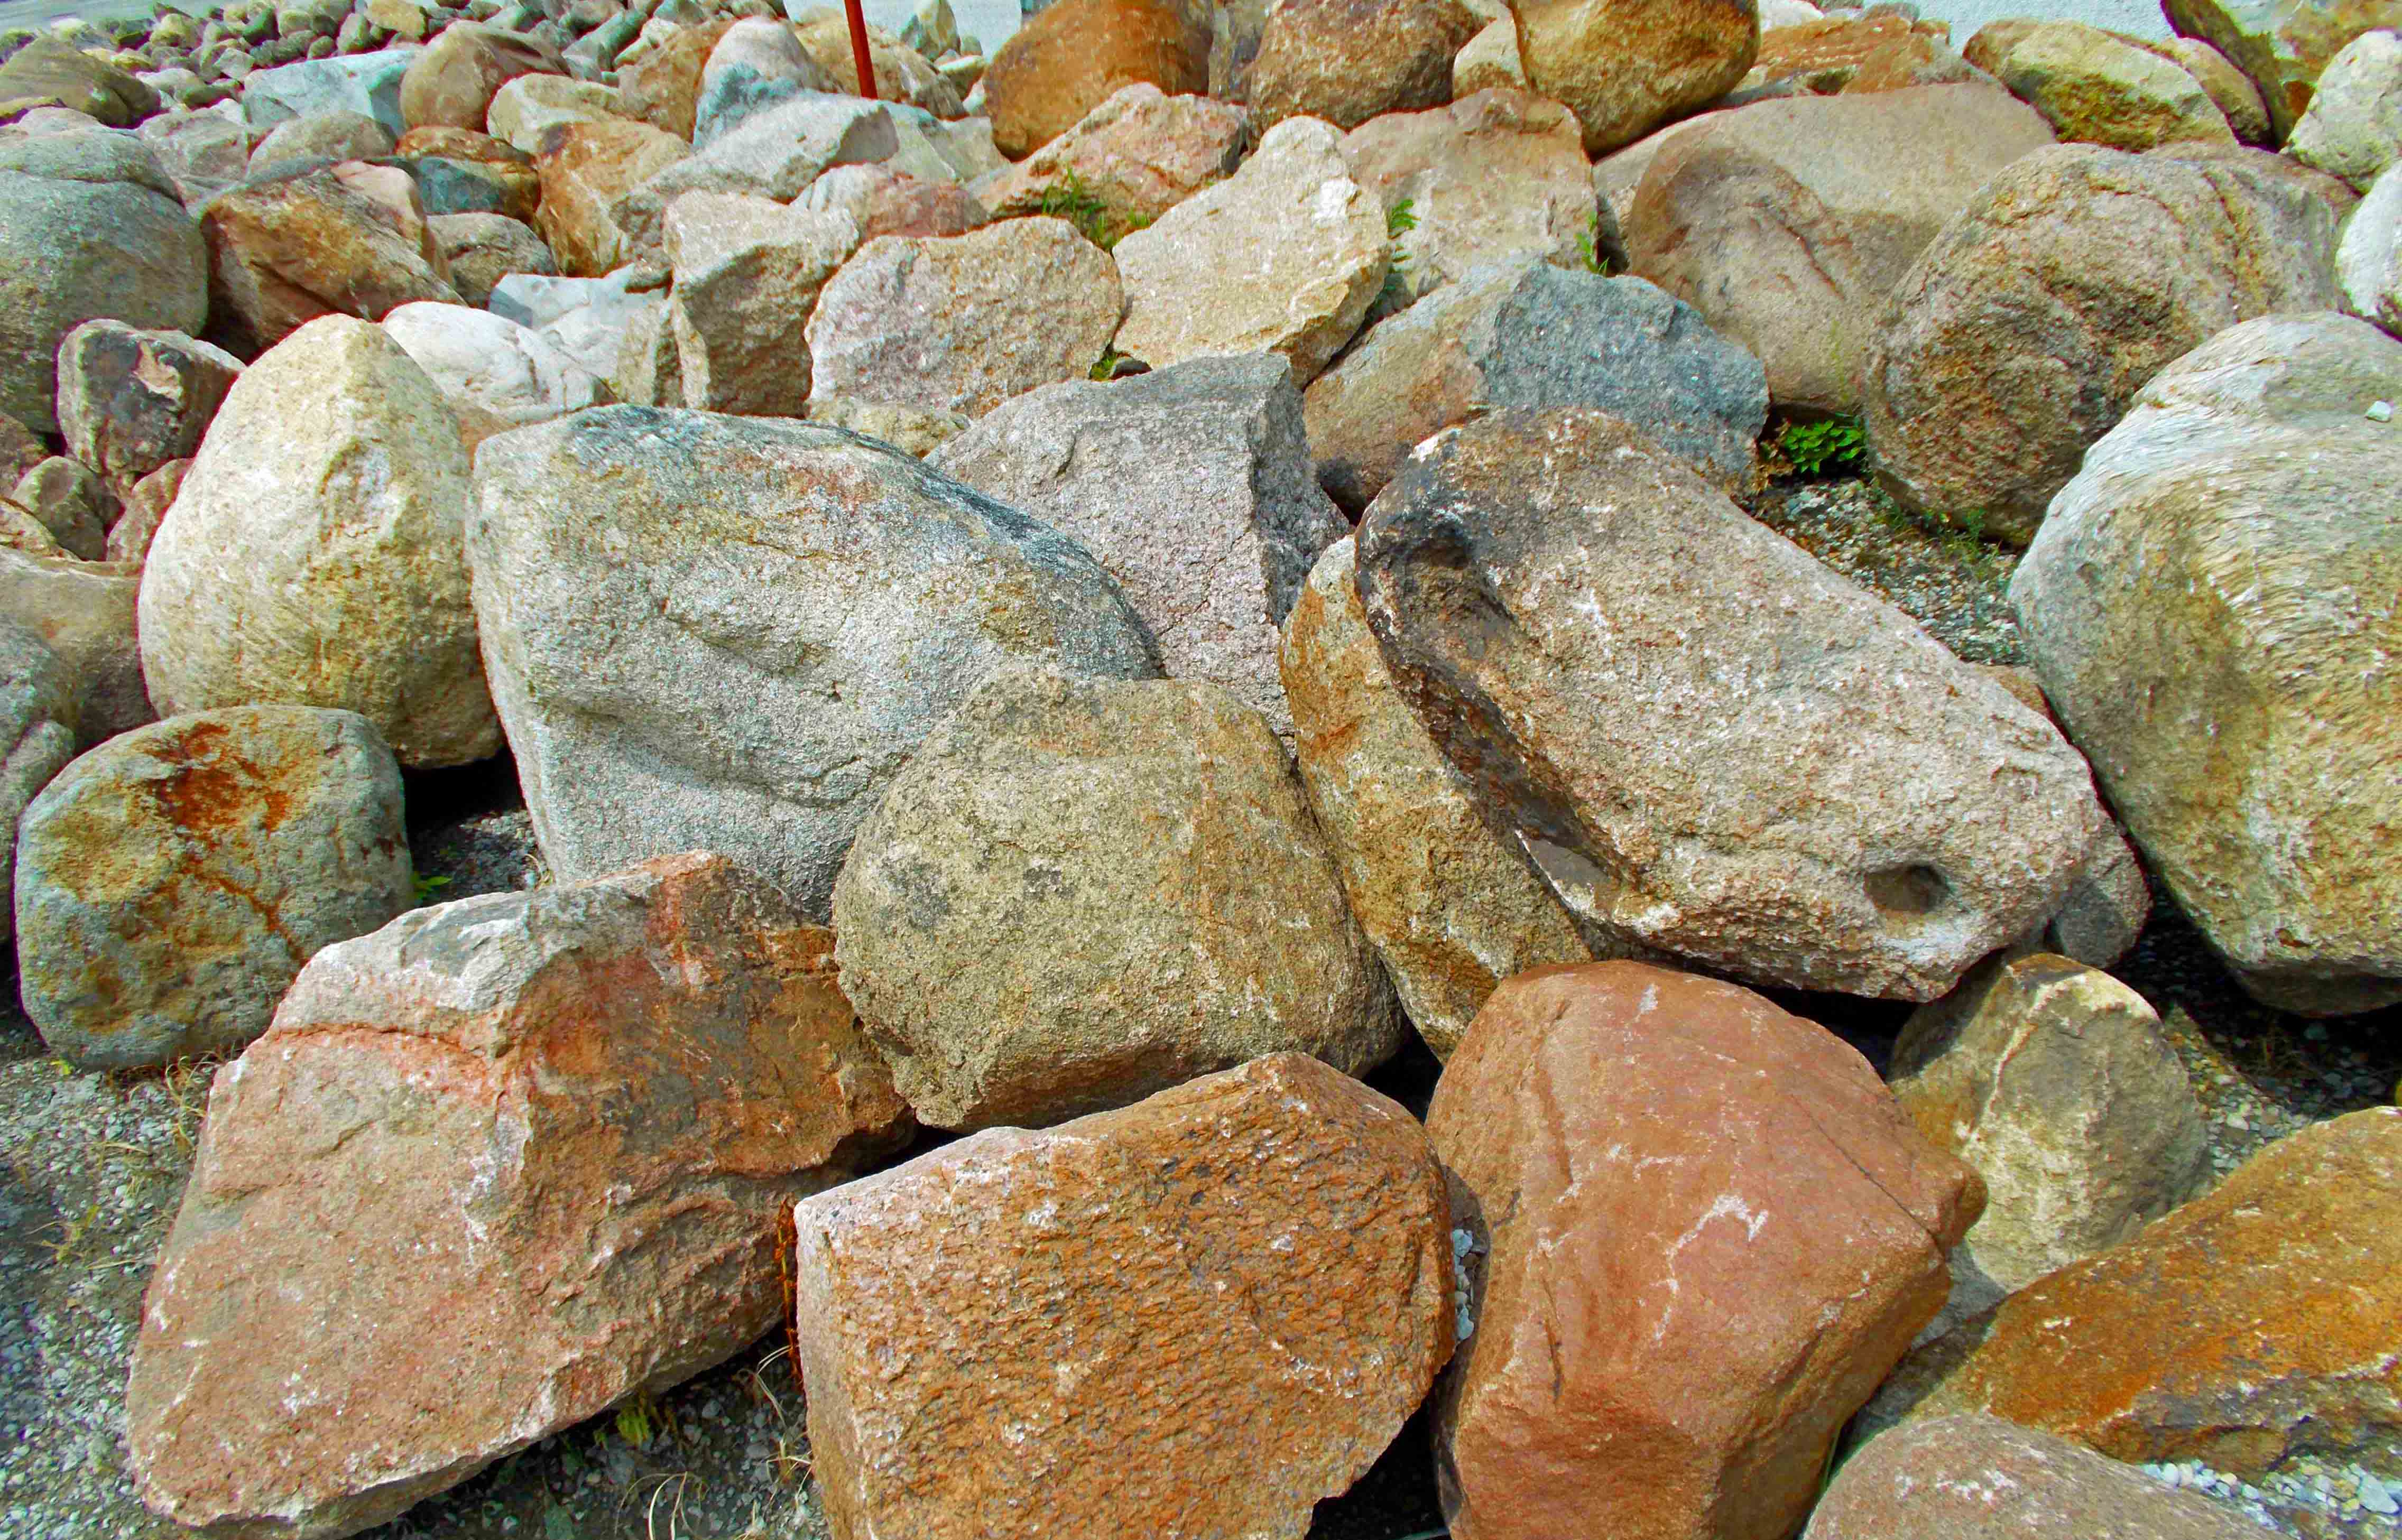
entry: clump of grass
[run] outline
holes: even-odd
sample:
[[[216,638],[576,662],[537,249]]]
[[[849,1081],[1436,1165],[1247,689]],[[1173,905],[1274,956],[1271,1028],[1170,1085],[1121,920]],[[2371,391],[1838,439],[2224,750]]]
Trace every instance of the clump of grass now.
[[[1411,257],[1397,247],[1390,253],[1387,268],[1377,301],[1377,309],[1389,311],[1405,308],[1415,298],[1410,288],[1407,270]],[[1387,209],[1386,218],[1387,240],[1397,243],[1401,236],[1417,227],[1418,222],[1414,212],[1414,199],[1403,199]]]
[[[1085,238],[1105,251],[1111,250],[1126,236],[1147,227],[1152,222],[1147,216],[1124,214],[1113,209],[1071,168],[1032,196],[1014,201],[1006,213],[1062,218],[1075,227]]]
[[[425,907],[435,902],[441,889],[450,885],[454,879],[451,875],[418,873],[412,878],[417,907]]]
[[[1778,452],[1796,474],[1808,477],[1856,472],[1865,463],[1868,447],[1864,428],[1857,419],[1841,417],[1808,422],[1787,422],[1775,442]]]
[[[1577,241],[1583,267],[1590,272],[1605,277],[1614,275],[1614,265],[1609,255],[1599,247],[1600,217],[1598,213],[1589,216],[1584,231],[1578,237]]]

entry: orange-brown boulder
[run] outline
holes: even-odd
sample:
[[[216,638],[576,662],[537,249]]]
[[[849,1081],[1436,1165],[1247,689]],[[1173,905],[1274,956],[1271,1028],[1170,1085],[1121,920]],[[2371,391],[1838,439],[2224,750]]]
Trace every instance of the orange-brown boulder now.
[[[674,1384],[759,1339],[781,1310],[779,1231],[789,1203],[847,1176],[906,1114],[833,980],[830,932],[802,925],[769,887],[715,854],[669,857],[606,877],[425,908],[315,956],[284,999],[267,1035],[216,1079],[189,1188],[146,1295],[128,1393],[129,1458],[145,1503],[212,1535],[303,1540],[352,1534],[628,1396]]]
[[[684,140],[692,139],[702,75],[710,54],[734,22],[722,19],[676,28],[649,48],[634,62],[620,66],[618,81],[619,103],[624,116],[642,121]]]
[[[534,162],[542,186],[535,224],[565,275],[601,277],[630,258],[632,242],[615,210],[619,200],[657,172],[691,154],[689,145],[670,133],[629,119],[569,124],[549,131]]]
[[[1000,1540],[1187,1535],[1301,1540],[1317,1501],[1342,1492],[1386,1449],[1454,1347],[1453,1252],[1445,1182],[1420,1127],[1401,1107],[1314,1059],[1284,1053],[1189,1082],[1133,1106],[1037,1132],[996,1128],[803,1203],[796,1211],[798,1331],[815,1466],[835,1540]]]
[[[2123,1462],[2192,1462],[2254,1479],[2303,1454],[2338,1456],[2402,1439],[2402,1107],[2378,1107],[2316,1125],[2269,1147],[2209,1194],[2176,1209],[2119,1246],[2047,1275],[1912,1357],[1871,1409],[1878,1427],[1902,1417],[1977,1409],[2065,1437]]]
[[[1833,1440],[1946,1298],[1945,1254],[1978,1215],[1983,1192],[1970,1169],[1922,1141],[1864,1059],[1823,1029],[1738,986],[1630,961],[1535,969],[1498,988],[1446,1066],[1428,1121],[1438,1155],[1472,1197],[1475,1250],[1485,1252],[1471,1327],[1437,1403],[1437,1472],[1453,1540],[1548,1540],[1606,1534],[1612,1540],[1782,1540],[1807,1514]]]
[[[1012,160],[1024,158],[1065,132],[1124,86],[1149,82],[1171,96],[1207,92],[1211,33],[1176,0],[1056,0],[1034,16],[997,51],[983,81],[995,146]]]

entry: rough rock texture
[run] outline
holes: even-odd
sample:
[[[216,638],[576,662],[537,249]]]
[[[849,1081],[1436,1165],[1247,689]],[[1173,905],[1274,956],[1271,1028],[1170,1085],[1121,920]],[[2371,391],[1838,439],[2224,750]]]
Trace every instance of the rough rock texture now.
[[[802,48],[794,32],[782,20],[752,17],[736,21],[712,48],[700,76],[691,138],[699,146],[765,108],[802,91],[833,92],[841,89]]]
[[[1068,131],[1123,87],[1146,82],[1173,96],[1208,90],[1210,34],[1207,20],[1172,0],[1052,0],[998,48],[981,82],[996,145],[1006,158],[1023,158]]]
[[[665,208],[681,195],[692,191],[744,193],[785,202],[798,197],[829,167],[889,160],[901,149],[894,105],[852,98],[803,93],[756,114],[712,141],[706,151],[680,159],[659,149],[669,163],[610,204],[605,212],[623,257],[650,254],[662,245]]]
[[[1525,77],[1519,53],[1514,21],[1506,14],[1485,25],[1455,57],[1452,69],[1453,98],[1456,100],[1488,89],[1525,89]]]
[[[1718,115],[1677,135],[1650,161],[1624,222],[1632,270],[1697,308],[1712,328],[1763,360],[1771,398],[1783,407],[1838,414],[1859,411],[1861,370],[1887,299],[1926,247],[1981,186],[2012,161],[2052,142],[2038,114],[1988,85],[1948,85],[1861,94],[1769,101]]]
[[[2390,30],[2363,33],[2336,54],[2322,74],[2309,106],[2287,138],[2286,152],[2303,163],[2341,178],[2356,189],[2364,190],[2402,154],[2402,37]]]
[[[1287,737],[1293,728],[1277,671],[1278,630],[1317,556],[1348,529],[1316,482],[1297,393],[1280,356],[1202,359],[1114,383],[1070,382],[1047,387],[1007,403],[932,455],[932,465],[1081,543],[1114,578],[1155,638],[1168,676],[1222,684]]]
[[[2195,76],[2180,64],[2128,38],[2077,21],[2047,21],[2023,29],[1985,65],[2009,89],[2041,113],[2064,141],[2089,142],[2138,152],[2182,140],[2231,144],[2235,137],[2227,118]]]
[[[2274,1533],[2199,1495],[2169,1489],[2152,1476],[2100,1456],[2066,1440],[1990,1416],[1965,1414],[1933,1419],[1891,1431],[1846,1462],[1818,1504],[1802,1540],[2026,1540],[2031,1535],[2108,1536],[2110,1540],[2267,1540]]]
[[[461,306],[421,303],[400,307],[383,319],[382,327],[426,374],[458,415],[469,448],[494,431],[545,420],[600,403],[607,395],[600,383],[554,345],[525,326],[498,315]]]
[[[2384,852],[2402,805],[2402,674],[2391,660],[2402,629],[2402,505],[2391,493],[2402,470],[2402,439],[2364,414],[2374,400],[2402,401],[2402,344],[2354,318],[2323,314],[2270,317],[2230,329],[2159,373],[2063,492],[2010,585],[2027,647],[2055,708],[2170,892],[2255,994],[2287,1010],[2348,1013],[2402,998],[2402,873]]]
[[[1337,863],[1349,906],[1384,965],[1411,1023],[1438,1057],[1448,1059],[1497,983],[1531,968],[1592,960],[1594,954],[1566,910],[1519,853],[1497,839],[1464,783],[1394,686],[1357,596],[1353,542],[1346,537],[1321,555],[1286,623],[1282,676],[1294,718],[1296,759],[1313,812]]]
[[[872,72],[878,100],[924,111],[945,119],[959,118],[964,111],[959,89],[916,48],[884,29],[872,25],[868,28]],[[797,38],[822,73],[847,91],[856,88],[855,62],[843,7],[821,5],[800,9],[795,3],[791,12]]]
[[[376,934],[321,952],[285,999],[268,1036],[216,1079],[190,1186],[147,1293],[128,1398],[130,1456],[144,1500],[183,1522],[230,1534],[334,1537],[375,1525],[500,1458],[640,1392],[665,1388],[754,1341],[781,1313],[778,1232],[789,1203],[843,1178],[906,1116],[831,978],[825,932],[807,927],[723,857],[688,854],[590,881],[465,900],[407,914]]]
[[[157,91],[134,76],[60,39],[36,35],[23,42],[0,67],[0,112],[13,116],[49,102],[83,114],[108,127],[124,128],[158,110],[159,103]]]
[[[393,154],[396,140],[377,119],[361,113],[337,110],[311,114],[280,123],[259,143],[245,170],[252,178],[272,174],[284,162],[327,159],[337,160],[367,159]]]
[[[1946,651],[1898,611],[1815,563],[1613,417],[1573,410],[1495,413],[1425,445],[1363,519],[1359,539],[1360,593],[1404,696],[1570,909],[1607,934],[1770,983],[1920,1000],[1942,994],[1983,955],[2036,928],[2057,907],[2105,821],[2084,764],[2049,722]]]
[[[1953,1152],[1984,1178],[1989,1203],[1953,1260],[2006,1292],[2117,1244],[2207,1188],[2212,1173],[2202,1118],[2187,1071],[2161,1033],[2159,1018],[2143,997],[2105,973],[2041,953],[1979,969],[1953,996],[1914,1012],[1898,1041],[1887,1075],[1898,1100],[1930,1143]]]
[[[495,437],[478,451],[478,512],[468,537],[490,670],[539,838],[554,871],[579,877],[679,848],[719,848],[745,861],[821,917],[852,832],[934,724],[995,665],[1022,659],[1124,678],[1156,675],[1154,646],[1111,581],[1079,545],[891,450],[831,427],[616,406]]]
[[[529,156],[541,152],[553,131],[573,125],[624,121],[617,92],[605,85],[556,75],[528,74],[506,82],[494,94],[484,122],[490,135]]]
[[[1437,1473],[1451,1534],[1460,1540],[1601,1534],[1630,1540],[1695,1540],[1790,1534],[1810,1506],[1836,1436],[1945,1298],[1944,1254],[1976,1215],[1981,1196],[1974,1173],[1919,1139],[1864,1059],[1830,1034],[1738,986],[1637,963],[1608,962],[1523,973],[1496,991],[1443,1071],[1427,1122],[1439,1157],[1468,1195],[1484,1263],[1468,1337],[1436,1401]]]
[[[1301,1540],[1316,1501],[1343,1492],[1386,1449],[1452,1351],[1449,1216],[1443,1176],[1404,1109],[1307,1058],[1280,1054],[1050,1131],[993,1130],[804,1203],[796,1212],[799,1360],[808,1377],[810,1442],[833,1533],[840,1540],[904,1533],[916,1540],[1022,1540],[1068,1535],[1209,1534]]]
[[[1942,64],[1966,64],[1949,48],[1947,23],[1914,20],[1894,9],[1872,14],[1811,18],[1786,27],[1767,27],[1767,7],[1762,6],[1763,32],[1757,57],[1736,93],[1834,95],[1849,90],[1876,90],[1924,83],[1896,77]],[[1974,75],[1962,68],[1953,78],[1973,80]]]
[[[2236,322],[2279,310],[2334,309],[2337,299],[2330,268],[2340,212],[2272,157],[2239,148],[2206,158],[2161,152],[2139,156],[2095,146],[2059,145],[2021,158],[1982,186],[1925,252],[1892,296],[1864,374],[1864,416],[1881,479],[1908,505],[1944,516],[1982,515],[1986,531],[2022,542],[2032,537],[2054,494],[2074,475],[2086,450],[2117,422],[2139,388],[2164,364]]]
[[[535,161],[543,190],[535,226],[551,248],[562,272],[577,276],[601,276],[628,260],[634,246],[614,205],[640,184],[690,154],[684,142],[644,124],[620,120],[566,125],[548,136]]]
[[[1169,96],[1149,82],[1122,87],[1065,132],[996,177],[977,184],[978,198],[996,212],[1031,201],[1072,172],[1086,191],[1120,221],[1149,221],[1233,172],[1244,144],[1248,119],[1243,108],[1198,95]]]
[[[733,23],[730,20],[716,20],[671,27],[635,60],[621,65],[617,73],[621,113],[688,141],[694,134],[698,93],[707,61],[715,45]]]
[[[824,284],[806,328],[815,396],[844,395],[978,417],[1014,397],[1049,383],[1084,378],[1108,347],[1125,308],[1116,263],[1063,219],[1014,219],[954,238],[880,238],[866,244]]]
[[[793,208],[846,214],[857,228],[860,242],[880,236],[925,237],[962,235],[992,222],[989,213],[966,188],[954,182],[926,180],[880,164],[834,167],[812,181]]]
[[[2343,227],[2336,261],[2337,279],[2345,310],[2379,324],[2390,334],[2402,334],[2402,175],[2391,169],[2377,179]]]
[[[64,337],[86,320],[107,316],[139,327],[198,332],[207,315],[208,253],[179,201],[176,188],[141,141],[119,135],[77,134],[0,144],[0,411],[38,432],[55,431],[56,354]]]
[[[76,714],[73,678],[34,630],[13,620],[0,619],[0,833],[5,833],[12,853],[21,815],[36,794],[76,754]],[[13,857],[0,863],[0,898],[9,899],[0,918],[13,931]]]
[[[811,357],[804,329],[823,287],[858,244],[859,228],[847,213],[794,209],[741,194],[687,193],[670,205],[665,225],[666,248],[674,272],[668,314],[678,356],[683,406],[722,412],[797,418],[806,412],[812,381]]]
[[[174,331],[143,331],[112,320],[88,322],[67,335],[59,351],[58,421],[71,456],[126,488],[172,460],[190,457],[242,366],[229,353]]]
[[[814,400],[808,406],[808,419],[849,430],[882,442],[921,460],[972,426],[967,419],[956,413],[921,410],[914,407],[838,396]]]
[[[51,1051],[81,1067],[128,1068],[208,1052],[232,1055],[259,1035],[301,967],[324,946],[374,930],[415,903],[398,769],[373,726],[352,712],[267,705],[180,716],[127,733],[77,759],[35,800],[21,820],[15,897],[21,1001]]]
[[[1414,297],[1463,277],[1476,267],[1528,254],[1571,269],[1585,267],[1584,245],[1595,236],[1595,197],[1576,119],[1557,103],[1512,89],[1482,92],[1433,112],[1390,114],[1363,124],[1346,136],[1340,148],[1351,175],[1390,212],[1406,204],[1410,227],[1398,234],[1393,257],[1405,295]]]
[[[117,521],[110,529],[104,557],[108,563],[142,563],[166,513],[180,490],[182,481],[192,461],[187,459],[171,461],[129,488]],[[134,677],[139,678],[138,655],[133,664]]]
[[[1870,1432],[1898,1418],[1977,1409],[2068,1437],[2120,1461],[2191,1461],[2252,1479],[2305,1452],[2343,1458],[2402,1437],[2402,1357],[2395,1354],[2394,1322],[2402,1316],[2402,1228],[2393,1224],[2393,1195],[2402,1182],[2402,1108],[2384,1107],[2314,1125],[2267,1147],[2212,1192],[2153,1223],[2129,1243],[2037,1280],[1990,1313],[1912,1354],[1870,1409]]]
[[[82,560],[96,561],[104,555],[105,527],[117,511],[117,499],[92,472],[71,458],[62,456],[46,458],[17,480],[6,501],[32,516],[63,550]]]
[[[1210,684],[1080,679],[1041,668],[995,673],[932,733],[863,825],[835,888],[833,909],[843,983],[920,1120],[946,1129],[1042,1124],[1134,1101],[1176,1083],[1268,1053],[1301,1051],[1358,1075],[1391,1055],[1399,1037],[1385,985],[1281,746],[1260,716]]]
[[[1746,351],[1712,332],[1698,312],[1642,279],[1613,278],[1525,260],[1479,271],[1382,323],[1305,393],[1306,423],[1321,482],[1346,512],[1360,513],[1402,468],[1414,446],[1440,431],[1493,409],[1589,406],[1619,415],[1723,488],[1748,482],[1768,399],[1761,364]]]
[[[401,304],[424,300],[459,303],[438,246],[433,240],[408,178],[403,172],[348,162],[238,186],[209,201],[199,216],[212,262],[210,337],[239,356],[256,356],[311,321],[335,313],[377,321]],[[407,202],[398,208],[379,196],[391,186],[374,174],[396,177]]]
[[[498,213],[430,214],[426,225],[448,264],[452,284],[467,305],[488,307],[501,281],[511,273],[557,275],[556,262],[548,247],[530,225]]]
[[[1151,227],[1124,238],[1114,251],[1125,289],[1126,309],[1116,350],[1160,368],[1195,356],[1270,351],[1289,358],[1297,385],[1307,385],[1359,329],[1383,282],[1390,245],[1382,205],[1350,177],[1340,152],[1341,135],[1315,118],[1292,118],[1276,126],[1236,175],[1180,203]]]
[[[500,747],[500,732],[483,680],[462,553],[469,467],[452,413],[435,383],[382,329],[345,316],[315,321],[252,365],[232,389],[145,562],[138,619],[145,672],[162,715],[270,701],[351,709],[367,717],[406,766],[454,765],[485,757]]]
[[[1451,68],[1454,57],[1482,28],[1475,13],[1456,0],[1272,0],[1266,10],[1260,47],[1250,69],[1249,101],[1255,127],[1260,132],[1289,117],[1311,116],[1349,131],[1383,114],[1416,112],[1442,105],[1452,97]]]
[[[2228,122],[2236,138],[2244,144],[2270,145],[2270,117],[2257,88],[2216,48],[2198,39],[2174,36],[2164,40],[2146,42],[2147,46],[2179,64],[2202,86]]]
[[[68,682],[79,748],[88,749],[153,719],[135,638],[135,608],[140,572],[113,555],[107,562],[90,562],[0,552],[0,617],[38,636],[56,656]]]
[[[592,375],[607,379],[615,392],[624,395],[624,364],[628,351],[645,336],[655,340],[665,321],[666,296],[631,285],[655,281],[629,268],[600,280],[526,274],[506,275],[495,284],[490,309],[533,330]]]
[[[1637,140],[1663,124],[1706,104],[1734,86],[1752,66],[1760,34],[1754,0],[1510,0],[1528,89],[1568,106],[1581,122],[1588,153],[1597,156]]]
[[[409,62],[400,83],[397,104],[407,128],[441,125],[483,131],[492,97],[507,81],[530,73],[564,75],[564,65],[554,49],[526,34],[462,21],[449,25]]]
[[[241,108],[243,120],[255,128],[269,128],[294,117],[328,110],[351,110],[374,117],[396,137],[407,128],[399,103],[407,70],[422,54],[416,48],[392,48],[349,56],[298,61],[280,67],[255,71],[242,82]]]
[[[2252,79],[2265,101],[2278,139],[2288,135],[2310,103],[2316,79],[2333,56],[2356,35],[2370,29],[2402,27],[2402,0],[2162,0],[2161,10],[2176,33],[2209,42]]]

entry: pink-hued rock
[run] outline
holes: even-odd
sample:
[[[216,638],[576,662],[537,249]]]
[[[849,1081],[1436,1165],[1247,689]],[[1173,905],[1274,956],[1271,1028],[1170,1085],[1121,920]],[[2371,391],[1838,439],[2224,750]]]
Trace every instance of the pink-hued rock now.
[[[832,977],[830,933],[802,924],[766,886],[717,855],[667,857],[608,877],[421,909],[311,959],[260,1039],[216,1080],[189,1189],[147,1293],[128,1396],[130,1461],[144,1501],[179,1521],[226,1537],[351,1535],[635,1392],[670,1385],[753,1341],[773,1325],[782,1301],[776,1239],[786,1204],[845,1176],[906,1114]]]
[[[1073,175],[1085,190],[1121,219],[1153,219],[1185,199],[1231,173],[1240,156],[1249,119],[1243,108],[1199,95],[1168,96],[1153,84],[1139,83],[1122,88],[1069,130],[1006,171],[978,184],[978,196],[987,209],[1005,210],[1037,199],[1043,191]]]
[[[1983,1194],[1973,1171],[1921,1140],[1864,1059],[1829,1033],[1739,986],[1633,962],[1605,962],[1526,972],[1498,988],[1448,1063],[1428,1119],[1438,1156],[1474,1199],[1470,1227],[1487,1254],[1472,1326],[1437,1403],[1437,1472],[1454,1540],[1545,1540],[1578,1534],[1622,1540],[1764,1540],[1791,1533],[1808,1510],[1832,1441],[1946,1298],[1945,1253],[1976,1217]]]

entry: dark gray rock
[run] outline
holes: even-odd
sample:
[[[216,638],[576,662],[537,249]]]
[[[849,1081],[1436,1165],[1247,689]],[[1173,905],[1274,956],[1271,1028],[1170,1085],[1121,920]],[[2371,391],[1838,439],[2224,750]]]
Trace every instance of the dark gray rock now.
[[[171,461],[191,457],[243,365],[228,352],[179,332],[139,330],[114,320],[87,322],[69,334],[60,349],[57,416],[71,455],[123,489]]]
[[[39,637],[20,623],[0,622],[0,834],[6,834],[12,853],[23,813],[38,792],[69,763],[76,751],[76,715],[72,676]],[[0,934],[13,930],[13,859],[0,861],[0,898],[9,901],[0,918]]]

